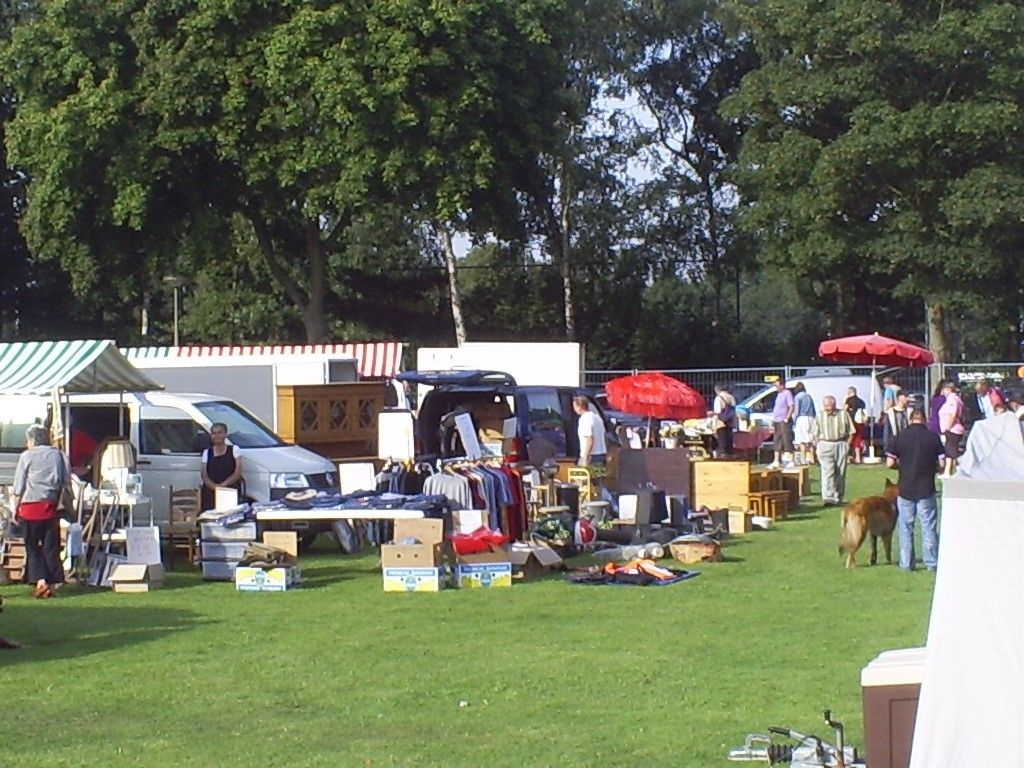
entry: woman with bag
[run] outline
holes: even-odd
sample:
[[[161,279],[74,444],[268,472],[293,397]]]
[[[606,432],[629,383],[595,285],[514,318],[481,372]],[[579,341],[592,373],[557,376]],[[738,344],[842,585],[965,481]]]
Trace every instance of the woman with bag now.
[[[848,396],[843,406],[853,422],[855,429],[850,441],[850,446],[853,451],[853,458],[850,463],[861,463],[864,445],[864,436],[868,417],[864,400],[858,396],[856,388],[851,386],[848,390]]]
[[[18,519],[24,522],[27,566],[26,581],[35,583],[33,596],[39,599],[53,597],[56,588],[64,582],[64,572],[60,557],[59,505],[62,493],[69,479],[69,465],[63,453],[49,443],[48,429],[35,423],[26,430],[27,449],[20,455],[15,471],[13,491],[14,508]]]
[[[713,402],[713,411],[708,415],[714,417],[716,452],[716,457],[721,458],[731,456],[733,452],[733,435],[736,419],[736,401],[724,384],[716,384],[714,388],[716,395]]]

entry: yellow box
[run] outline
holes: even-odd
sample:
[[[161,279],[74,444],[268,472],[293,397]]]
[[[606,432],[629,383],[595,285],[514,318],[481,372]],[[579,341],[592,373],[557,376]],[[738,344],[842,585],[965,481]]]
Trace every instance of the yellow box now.
[[[512,567],[510,561],[506,560],[502,562],[478,563],[467,564],[463,563],[457,564],[457,583],[459,588],[479,588],[512,587]]]
[[[237,591],[268,592],[278,592],[292,589],[298,585],[298,576],[297,569],[293,567],[278,567],[267,569],[245,566],[238,566],[235,570],[235,583]]]
[[[383,572],[383,587],[385,592],[438,592],[441,588],[441,569],[436,567],[423,568],[405,567],[384,567]]]

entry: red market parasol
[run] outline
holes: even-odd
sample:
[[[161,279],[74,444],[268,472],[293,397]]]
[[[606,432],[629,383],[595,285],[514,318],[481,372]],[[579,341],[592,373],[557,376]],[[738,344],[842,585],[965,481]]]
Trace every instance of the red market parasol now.
[[[833,361],[876,366],[880,364],[887,367],[923,367],[934,363],[934,356],[925,348],[899,340],[875,334],[863,335],[824,340],[819,344],[818,355]]]
[[[610,406],[615,409],[649,418],[683,420],[691,418],[704,418],[707,414],[707,405],[703,396],[697,391],[680,381],[659,372],[647,372],[629,376],[620,377],[607,382],[605,390]]]
[[[818,354],[822,357],[832,361],[872,365],[872,379],[875,374],[874,368],[880,364],[887,367],[924,367],[934,362],[934,355],[925,348],[899,340],[882,336],[877,333],[823,340],[819,345]],[[874,462],[874,430],[875,426],[874,409],[875,387],[871,386],[869,412],[872,416],[870,422],[869,445],[869,459]]]

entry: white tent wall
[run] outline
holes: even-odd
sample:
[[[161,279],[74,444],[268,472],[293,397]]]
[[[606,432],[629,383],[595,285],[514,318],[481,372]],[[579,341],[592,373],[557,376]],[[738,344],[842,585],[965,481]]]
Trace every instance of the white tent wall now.
[[[939,766],[1024,766],[1024,746],[1019,739],[1024,730],[1024,483],[956,477],[944,481],[939,561],[929,627],[924,669],[910,768],[935,768]],[[996,467],[990,455],[988,465]]]

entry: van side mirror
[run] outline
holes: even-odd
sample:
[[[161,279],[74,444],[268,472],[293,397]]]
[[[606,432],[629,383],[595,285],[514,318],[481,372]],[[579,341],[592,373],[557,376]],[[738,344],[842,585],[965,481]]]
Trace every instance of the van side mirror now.
[[[199,453],[210,448],[213,445],[211,439],[208,433],[204,430],[197,430],[193,440],[193,451]]]

